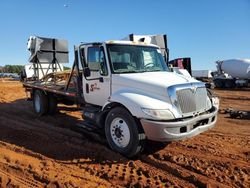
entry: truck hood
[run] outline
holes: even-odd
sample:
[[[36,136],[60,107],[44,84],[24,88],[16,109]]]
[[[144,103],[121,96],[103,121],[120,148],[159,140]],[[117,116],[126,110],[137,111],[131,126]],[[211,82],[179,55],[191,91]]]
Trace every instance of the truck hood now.
[[[146,93],[150,95],[167,96],[167,89],[169,86],[187,83],[192,82],[199,82],[193,78],[189,78],[179,74],[171,72],[142,72],[144,73],[122,74],[116,74],[112,75],[112,91],[113,93],[117,91],[117,90],[126,89],[135,89]]]

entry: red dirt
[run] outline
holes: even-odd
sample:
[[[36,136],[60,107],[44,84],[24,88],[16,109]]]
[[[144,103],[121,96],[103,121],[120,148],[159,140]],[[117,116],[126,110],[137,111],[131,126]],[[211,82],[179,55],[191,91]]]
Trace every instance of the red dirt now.
[[[21,83],[0,81],[0,187],[124,187],[238,187],[250,187],[250,120],[242,119],[230,119],[227,114],[220,114],[215,128],[193,138],[182,141],[174,142],[163,145],[156,143],[149,143],[148,148],[140,157],[134,160],[129,160],[111,150],[102,139],[95,139],[90,135],[76,130],[74,125],[81,121],[81,112],[74,107],[60,106],[60,113],[54,116],[37,117],[33,111],[31,102],[25,101],[26,95]],[[221,108],[232,107],[236,109],[250,111],[250,90],[236,91],[230,91],[214,90],[221,98]]]

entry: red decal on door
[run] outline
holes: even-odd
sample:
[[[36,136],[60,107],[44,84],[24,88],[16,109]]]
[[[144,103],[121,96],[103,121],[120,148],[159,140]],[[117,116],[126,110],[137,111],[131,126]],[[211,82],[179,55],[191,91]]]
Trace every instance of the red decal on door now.
[[[101,88],[97,87],[97,83],[93,83],[95,84],[91,84],[90,87],[90,91],[93,92],[95,90],[99,90]]]

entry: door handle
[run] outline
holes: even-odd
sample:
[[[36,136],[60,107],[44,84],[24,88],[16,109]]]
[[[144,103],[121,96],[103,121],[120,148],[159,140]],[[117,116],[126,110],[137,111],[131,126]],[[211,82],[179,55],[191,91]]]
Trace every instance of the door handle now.
[[[104,81],[103,77],[100,77],[99,80],[102,84]]]
[[[89,85],[90,84],[86,83],[86,93],[89,93]]]

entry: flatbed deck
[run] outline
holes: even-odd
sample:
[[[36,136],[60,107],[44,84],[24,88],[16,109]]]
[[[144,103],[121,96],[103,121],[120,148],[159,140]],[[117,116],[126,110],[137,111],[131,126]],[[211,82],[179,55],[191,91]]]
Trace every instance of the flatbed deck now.
[[[32,92],[32,90],[38,89],[55,95],[58,96],[65,98],[65,97],[71,100],[78,101],[75,103],[83,103],[80,101],[84,101],[85,100],[82,100],[81,90],[77,87],[81,87],[81,85],[77,83],[77,77],[75,73],[74,75],[74,71],[60,71],[62,72],[57,72],[51,73],[38,80],[29,80],[23,81],[23,86],[26,90],[28,92]]]
[[[66,96],[75,97],[77,96],[77,93],[74,91],[65,91],[65,85],[60,85],[51,83],[37,82],[31,81],[33,82],[23,82],[23,85],[27,90],[32,89],[34,88],[39,89],[53,93]]]

